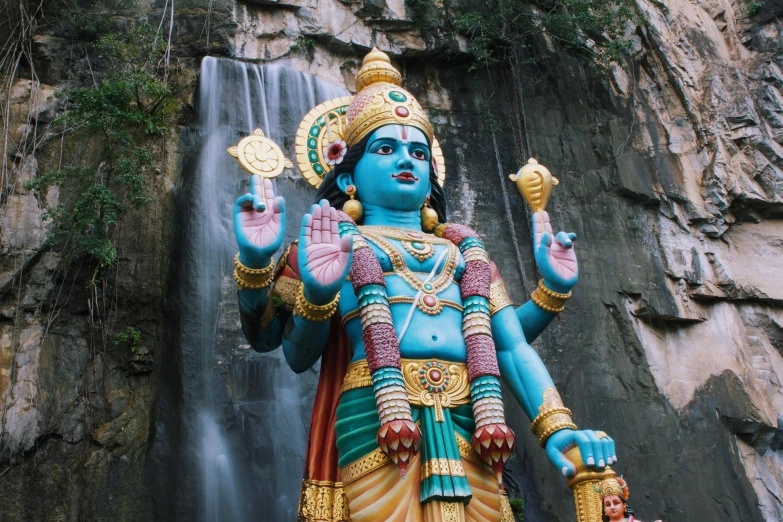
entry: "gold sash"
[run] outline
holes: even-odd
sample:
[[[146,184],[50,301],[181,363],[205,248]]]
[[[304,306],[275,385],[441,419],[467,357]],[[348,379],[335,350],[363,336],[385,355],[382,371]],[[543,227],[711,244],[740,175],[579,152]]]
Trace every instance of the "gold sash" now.
[[[418,406],[434,406],[436,421],[443,422],[443,414],[442,409],[470,403],[469,383],[466,364],[444,361],[436,359],[422,360],[402,359],[401,362],[404,381],[410,404]],[[352,362],[348,367],[341,390],[341,394],[349,390],[373,385],[366,359]]]

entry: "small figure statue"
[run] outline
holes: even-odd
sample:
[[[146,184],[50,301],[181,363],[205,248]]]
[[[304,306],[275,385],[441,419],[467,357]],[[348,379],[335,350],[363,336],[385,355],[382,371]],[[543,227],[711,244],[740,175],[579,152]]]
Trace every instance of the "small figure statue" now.
[[[603,522],[642,522],[634,518],[633,513],[627,503],[629,495],[629,489],[626,481],[621,478],[614,477],[603,481],[597,486],[597,490],[601,498],[603,512],[602,517]],[[654,522],[662,522],[660,519]]]
[[[296,141],[296,161],[306,181],[317,190],[316,202],[303,218],[298,241],[288,246],[275,264],[272,257],[282,245],[286,219],[285,200],[275,194],[270,180],[253,175],[250,193],[237,198],[234,213],[239,252],[234,260],[243,330],[251,346],[260,352],[281,348],[292,370],[302,373],[321,359],[321,372],[312,416],[298,521],[513,521],[513,516],[502,483],[502,469],[514,446],[514,434],[506,424],[500,378],[532,421],[531,429],[553,465],[567,478],[577,469],[563,454],[577,446],[584,465],[601,471],[617,460],[614,441],[603,432],[577,429],[542,361],[530,345],[564,307],[578,276],[573,234],[554,233],[544,209],[534,213],[534,253],[542,278],[528,302],[515,309],[479,235],[465,225],[446,223],[443,185],[446,173],[441,149],[425,112],[413,96],[401,87],[401,76],[383,52],[374,49],[365,58],[356,79],[357,96],[339,98],[317,106],[303,119]]]

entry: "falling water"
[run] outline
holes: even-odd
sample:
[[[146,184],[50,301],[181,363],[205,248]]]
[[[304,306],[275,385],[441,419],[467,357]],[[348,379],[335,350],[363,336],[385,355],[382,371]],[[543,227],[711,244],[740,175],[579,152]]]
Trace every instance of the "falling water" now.
[[[182,383],[173,392],[174,412],[159,413],[154,460],[161,461],[176,451],[179,462],[161,464],[170,476],[157,481],[174,493],[175,500],[161,500],[175,504],[158,509],[172,519],[211,522],[240,522],[252,520],[294,521],[305,448],[313,379],[302,379],[287,368],[279,351],[261,355],[241,347],[245,342],[238,327],[237,299],[232,276],[232,258],[236,248],[232,217],[234,199],[248,190],[247,177],[225,150],[258,127],[279,144],[290,159],[297,123],[315,104],[347,94],[345,90],[285,67],[261,66],[208,57],[202,61],[197,100],[197,128],[190,133],[191,143],[183,161],[183,183],[179,197],[179,264],[175,273],[179,288],[177,377]],[[287,199],[289,214],[314,196],[300,183],[284,179],[275,185]],[[299,221],[291,215],[289,224]]]

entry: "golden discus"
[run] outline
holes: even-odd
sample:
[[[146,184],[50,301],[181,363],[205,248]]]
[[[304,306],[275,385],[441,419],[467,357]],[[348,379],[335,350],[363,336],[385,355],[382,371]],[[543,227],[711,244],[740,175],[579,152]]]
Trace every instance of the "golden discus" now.
[[[238,144],[227,149],[228,153],[238,160],[243,169],[252,175],[258,175],[263,179],[276,177],[286,168],[293,168],[293,163],[285,157],[279,146],[273,141],[265,136],[261,129],[256,129],[252,134],[242,139]],[[261,196],[266,206],[265,192],[262,185]]]

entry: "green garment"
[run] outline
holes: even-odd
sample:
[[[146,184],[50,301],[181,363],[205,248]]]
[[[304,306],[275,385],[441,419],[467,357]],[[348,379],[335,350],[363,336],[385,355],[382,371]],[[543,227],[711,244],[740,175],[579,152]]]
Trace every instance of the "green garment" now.
[[[349,390],[342,394],[336,413],[337,419],[335,426],[340,468],[344,467],[378,449],[377,436],[380,425],[372,386]],[[434,407],[411,406],[413,421],[419,424],[422,435],[421,458],[422,463],[437,459],[461,460],[456,439],[457,433],[470,442],[475,427],[471,405],[465,405],[443,409],[444,422],[436,422]],[[440,475],[431,475],[422,481],[420,499],[422,503],[432,500],[468,503],[472,497],[466,476]]]

